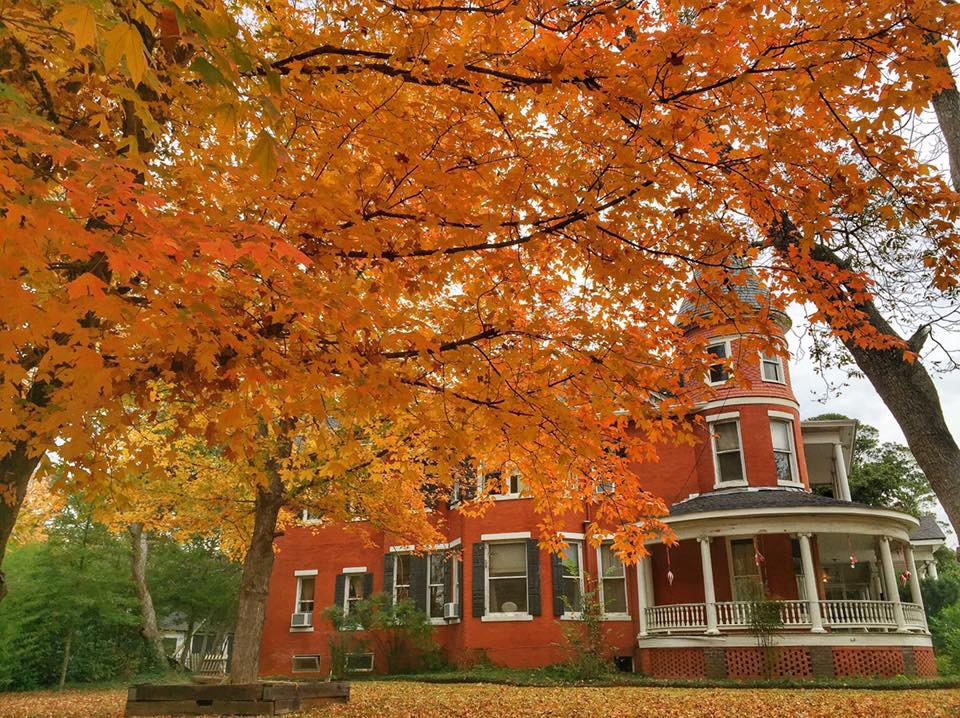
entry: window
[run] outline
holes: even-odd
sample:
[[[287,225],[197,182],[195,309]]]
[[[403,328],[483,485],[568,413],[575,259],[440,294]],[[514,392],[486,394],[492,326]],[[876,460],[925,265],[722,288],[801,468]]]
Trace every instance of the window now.
[[[582,566],[582,544],[578,542],[570,542],[561,557],[562,567],[562,575],[560,588],[564,615],[568,615],[582,612],[583,579]]]
[[[302,576],[297,579],[298,583],[297,587],[296,608],[295,613],[301,613],[312,614],[314,610],[315,576]]]
[[[710,366],[708,374],[708,383],[713,384],[725,383],[729,378],[729,374],[726,363],[717,363]],[[707,352],[719,359],[728,359],[730,354],[728,342],[724,341],[707,347]]]
[[[501,496],[518,497],[525,492],[526,488],[524,481],[519,473],[513,472],[504,482],[501,471],[495,471],[482,474],[482,480],[483,488],[487,490],[492,494],[496,494]]]
[[[345,583],[344,610],[345,614],[349,614],[353,605],[357,602],[367,598],[365,589],[366,577],[367,574],[360,573],[345,574]]]
[[[763,599],[764,595],[762,578],[757,564],[756,551],[753,539],[738,539],[730,541],[733,590],[735,601],[755,601]]]
[[[411,555],[399,553],[395,555],[394,581],[393,594],[395,603],[404,600],[410,599],[410,583]]]
[[[762,354],[761,356],[762,380],[769,382],[785,383],[784,372],[781,357],[777,355],[769,356]]]
[[[527,547],[525,542],[517,543],[487,543],[487,613],[494,614],[528,613],[527,568]]]
[[[799,479],[797,474],[796,459],[794,453],[793,430],[793,422],[785,420],[770,420],[774,458],[778,483],[797,483]]]
[[[449,595],[455,595],[452,577],[455,572],[454,563],[446,553],[438,552],[427,556],[427,613],[429,618],[443,618],[444,605],[448,594],[446,588],[449,583],[451,590]]]
[[[301,519],[304,523],[319,522],[322,518],[320,514],[312,511],[308,508],[301,509]]]
[[[297,673],[320,672],[320,655],[295,655],[292,659],[292,672]]]
[[[374,653],[348,653],[345,657],[345,669],[349,672],[372,672],[374,665]]]
[[[718,484],[745,481],[743,468],[739,427],[739,421],[735,420],[712,422],[711,427],[713,434],[713,442],[716,478]]]
[[[628,614],[625,566],[614,551],[611,543],[603,543],[600,548],[600,579],[601,599],[606,613],[615,614]]]

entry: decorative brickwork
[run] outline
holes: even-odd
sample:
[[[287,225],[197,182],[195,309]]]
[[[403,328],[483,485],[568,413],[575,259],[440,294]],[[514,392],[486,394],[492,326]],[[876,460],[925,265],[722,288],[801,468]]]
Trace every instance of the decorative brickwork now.
[[[703,678],[706,674],[704,651],[700,649],[652,649],[650,653],[650,672],[654,677],[663,678]]]
[[[932,648],[913,648],[913,654],[916,671],[916,675],[926,677],[934,677],[938,675],[934,652]]]
[[[848,676],[893,676],[905,673],[905,668],[902,651],[898,648],[834,648],[834,665],[835,675],[839,677]]]
[[[763,677],[765,673],[765,654],[760,648],[742,648],[726,650],[726,659],[728,678],[754,678]],[[771,672],[774,677],[811,677],[813,674],[812,661],[806,648],[776,648],[773,656],[774,664]]]

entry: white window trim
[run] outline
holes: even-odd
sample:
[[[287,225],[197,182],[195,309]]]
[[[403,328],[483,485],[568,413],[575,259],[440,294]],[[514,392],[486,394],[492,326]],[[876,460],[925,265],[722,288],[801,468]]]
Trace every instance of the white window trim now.
[[[724,360],[730,360],[732,356],[732,338],[717,338],[709,341],[705,348],[707,351],[713,347],[723,345],[725,349],[725,355]],[[705,377],[705,383],[710,386],[721,386],[728,383],[732,377],[728,375],[724,380],[715,382],[710,380],[710,372],[709,367]]]
[[[740,419],[740,411],[729,411],[731,412],[726,412],[714,414],[704,417],[704,420],[709,423],[719,421],[724,421],[732,419]]]
[[[367,573],[365,569],[361,571],[355,569],[364,567],[351,567],[351,570],[344,569],[342,573],[347,576],[344,582],[343,601],[342,608],[345,616],[349,615],[350,591],[350,584],[349,577],[353,575],[361,575]],[[363,600],[369,599],[371,596],[366,596]]]
[[[742,540],[750,540],[756,542],[755,535],[734,535],[727,536],[725,541],[727,554],[726,558],[728,569],[731,600],[737,601],[736,594],[736,585],[732,549],[732,545],[733,541]],[[765,589],[763,582],[763,574],[760,568],[756,566],[761,586]]]
[[[491,596],[489,571],[490,555],[488,548],[490,542],[481,536],[481,540],[485,542],[484,549],[484,592],[485,610],[481,620],[486,622],[499,621],[526,621],[534,619],[529,610],[529,563],[525,554],[524,558],[525,570],[524,574],[528,606],[527,611],[508,612],[492,611],[490,607],[490,596]],[[512,540],[498,540],[492,542],[509,543],[515,543],[523,537],[518,536]],[[516,532],[528,534],[525,538],[529,538],[529,532]],[[503,536],[510,536],[510,534],[499,534]]]
[[[393,603],[397,604],[397,589],[398,585],[397,580],[398,573],[397,568],[397,561],[399,556],[407,554],[409,552],[397,552],[394,556],[393,577],[392,594]],[[405,584],[408,590],[410,589],[410,584]]]
[[[317,570],[305,570],[303,571],[295,571],[296,589],[295,594],[294,613],[301,613],[300,608],[302,581],[303,578],[314,578],[314,611],[310,611],[311,617],[311,626],[290,626],[290,632],[298,633],[303,632],[313,632],[314,629],[312,617],[316,610],[316,598],[317,584],[316,580]]]
[[[577,547],[578,559],[578,569],[579,573],[578,580],[581,598],[584,594],[585,590],[584,573],[584,554],[583,550],[584,546],[583,539],[583,535],[581,534],[581,539],[570,542]],[[568,611],[564,604],[561,619],[568,620],[582,620],[582,611]],[[561,582],[569,580],[567,577],[561,576]]]
[[[533,499],[529,492],[525,494],[520,492],[509,492],[510,478],[517,475],[522,483],[522,477],[518,471],[514,470],[507,480],[508,493],[502,493],[488,494],[489,497],[496,501],[526,499]],[[482,465],[478,467],[476,485],[478,494],[485,490],[485,482],[486,474]]]
[[[762,351],[758,352],[760,359],[760,377],[762,382],[774,384],[785,385],[786,383],[786,378],[785,367],[782,356],[778,354],[765,355]],[[769,359],[772,360],[776,360],[779,366],[779,373],[782,379],[767,379],[764,374],[764,362]]]
[[[431,567],[432,563],[431,558],[433,553],[427,557],[426,586],[426,605],[428,617],[428,621],[433,625],[446,625],[460,622],[460,618],[447,620],[442,617],[430,616],[431,598]],[[458,597],[458,591],[460,578],[458,568],[458,561],[451,556],[445,559],[450,562],[449,573],[451,585],[451,597]]]
[[[305,569],[303,570],[294,570],[294,577],[301,577],[318,576],[318,569]]]
[[[781,419],[792,421],[796,420],[795,419],[795,415],[790,413],[772,410],[768,410],[768,415],[770,418]]]
[[[359,574],[368,573],[367,567],[363,566],[359,566],[355,567],[346,567],[342,569],[342,574]]]
[[[480,540],[483,542],[508,541],[533,538],[530,531],[522,531],[520,532],[492,533],[490,534],[481,534]]]
[[[567,532],[559,532],[559,534],[562,538],[570,540],[582,541],[586,538],[584,533]]]
[[[604,607],[604,621],[616,621],[631,620],[631,615],[629,612],[629,586],[627,574],[627,566],[620,560],[623,571],[624,596],[627,604],[627,612],[606,612]],[[603,564],[602,566],[601,545],[596,547],[596,561],[600,604],[605,607]],[[619,579],[621,577],[609,577],[605,580]]]
[[[778,479],[778,485],[795,487],[803,485],[800,475],[798,461],[796,445],[794,434],[795,428],[793,417],[775,412],[768,412],[771,425],[775,421],[788,424],[788,440],[790,452],[790,462],[791,472],[793,479],[789,481],[782,481]],[[772,428],[771,430],[771,442],[773,438]],[[773,448],[773,454],[778,453]],[[784,418],[784,416],[789,416],[789,418]]]
[[[375,660],[375,656],[373,652],[365,652],[361,653],[349,653],[345,655],[344,666],[346,668],[346,658],[352,656],[357,656],[370,657],[370,668],[362,668],[346,669],[348,673],[368,673],[373,671]]]
[[[748,486],[747,476],[739,412],[731,412],[731,414],[736,414],[736,416],[728,416],[721,414],[712,417],[708,417],[708,421],[734,421],[736,426],[738,440],[742,479],[731,481],[722,481],[721,476],[717,450],[717,440],[715,435],[711,432],[710,440],[715,476],[715,483],[714,488],[723,488]]]

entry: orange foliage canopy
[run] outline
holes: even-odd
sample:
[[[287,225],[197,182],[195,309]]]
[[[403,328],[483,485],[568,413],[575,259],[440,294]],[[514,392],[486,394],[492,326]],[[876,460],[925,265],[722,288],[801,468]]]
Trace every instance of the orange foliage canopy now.
[[[957,27],[958,8],[935,2],[714,2],[359,0],[288,2],[26,0],[0,8],[0,176],[2,240],[0,247],[0,453],[53,449],[85,470],[79,479],[96,490],[112,489],[105,448],[120,446],[138,481],[163,480],[166,449],[196,441],[255,483],[277,469],[291,497],[337,517],[352,508],[426,539],[420,486],[449,483],[465,456],[514,466],[528,477],[547,533],[561,513],[586,498],[600,502],[600,522],[620,530],[620,548],[633,556],[665,507],[637,482],[622,482],[615,498],[594,494],[595,482],[654,455],[656,442],[689,437],[690,377],[701,376],[708,358],[671,321],[696,269],[702,283],[720,282],[729,258],[769,256],[771,229],[789,217],[800,237],[778,251],[772,282],[778,302],[809,300],[841,331],[853,331],[859,317],[821,277],[856,285],[856,278],[810,257],[811,238],[878,195],[891,195],[888,228],[907,222],[925,227],[929,264],[943,288],[955,284],[957,198],[896,132],[901,116],[922,109],[949,78],[938,59]],[[768,320],[730,297],[725,311],[747,330],[765,334]],[[859,328],[864,343],[881,340]]]

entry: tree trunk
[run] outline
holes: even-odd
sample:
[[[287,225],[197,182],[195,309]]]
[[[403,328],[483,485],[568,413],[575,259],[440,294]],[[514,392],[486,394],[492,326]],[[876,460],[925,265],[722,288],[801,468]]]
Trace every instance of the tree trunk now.
[[[10,452],[0,460],[0,602],[7,594],[7,586],[2,568],[2,564],[8,542],[27,491],[29,480],[39,463],[42,456],[31,457],[26,442],[18,442]]]
[[[65,683],[70,659],[73,634],[73,630],[72,628],[68,630],[65,640],[64,652],[59,681],[58,686],[58,690],[63,690]]]
[[[273,547],[279,511],[283,503],[283,485],[275,466],[268,469],[270,477],[269,485],[258,487],[256,495],[253,532],[247,554],[244,561],[230,675],[231,683],[248,683],[257,681],[259,669],[259,653],[264,621],[267,595],[274,559]]]
[[[843,339],[843,343],[898,423],[917,462],[945,510],[954,529],[960,531],[960,450],[946,423],[936,387],[919,358],[910,363],[903,357],[906,349],[918,355],[930,330],[922,326],[910,340],[904,340],[882,315],[873,300],[855,304],[865,317],[865,322],[882,335],[895,338],[903,348],[880,350],[860,347],[852,337]],[[788,217],[783,217],[772,229],[770,236],[776,249],[785,254],[789,245],[799,243],[799,231]],[[813,258],[845,270],[849,269],[848,263],[827,246],[818,245],[810,252]],[[810,281],[833,283],[829,278],[811,277]]]
[[[131,552],[132,574],[140,605],[142,622],[141,633],[150,645],[155,657],[161,666],[166,666],[166,656],[163,644],[162,636],[158,628],[156,614],[151,595],[147,582],[146,573],[148,550],[147,538],[142,523],[133,523],[128,528],[131,540]]]
[[[955,190],[960,192],[960,94],[951,73],[951,81],[949,86],[944,89],[932,98],[932,104],[947,147],[951,182]],[[949,71],[950,66],[948,57],[940,53],[938,63]],[[927,40],[932,43],[936,42],[939,38],[934,35],[930,35]]]

